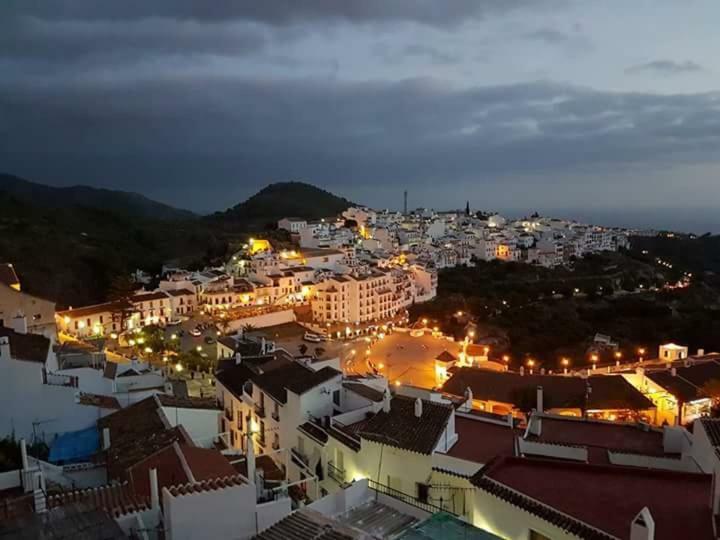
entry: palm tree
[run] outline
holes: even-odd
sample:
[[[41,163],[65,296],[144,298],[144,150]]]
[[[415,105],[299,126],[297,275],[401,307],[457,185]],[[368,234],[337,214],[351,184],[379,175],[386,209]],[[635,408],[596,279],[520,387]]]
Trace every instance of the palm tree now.
[[[245,324],[242,328],[242,332],[243,334],[251,332],[257,329],[256,328],[254,325],[250,324]]]

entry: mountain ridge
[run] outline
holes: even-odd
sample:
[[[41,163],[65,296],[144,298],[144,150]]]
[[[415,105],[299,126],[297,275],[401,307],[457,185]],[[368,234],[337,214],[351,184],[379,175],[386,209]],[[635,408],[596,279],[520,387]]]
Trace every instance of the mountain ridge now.
[[[153,200],[140,193],[102,188],[97,188],[81,184],[70,186],[57,187],[35,182],[10,174],[0,174],[0,191],[4,192],[18,200],[49,208],[90,207],[112,212],[135,218],[166,221],[194,219],[199,216],[188,210],[181,209]]]

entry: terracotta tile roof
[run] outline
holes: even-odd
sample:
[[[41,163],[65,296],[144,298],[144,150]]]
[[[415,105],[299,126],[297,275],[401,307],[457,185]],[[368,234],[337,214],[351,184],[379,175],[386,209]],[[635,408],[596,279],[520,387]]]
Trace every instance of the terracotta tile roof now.
[[[221,410],[215,398],[185,397],[181,397],[164,394],[157,394],[156,396],[162,406],[176,408],[196,409]]]
[[[2,263],[0,266],[0,284],[3,284],[9,287],[18,286],[20,283],[19,279],[12,264],[8,263]]]
[[[676,374],[674,377],[670,370],[656,371],[647,371],[646,376],[667,390],[677,398],[682,401],[686,402],[695,400],[702,397],[701,387],[708,381],[716,379],[720,379],[720,362],[713,360],[708,361],[696,361],[692,365],[686,366],[675,366]]]
[[[533,514],[579,537],[591,539],[627,538],[632,519],[647,505],[655,521],[655,540],[674,540],[680,538],[713,539],[712,510],[709,504],[712,490],[712,477],[708,475],[613,466],[591,465],[557,461],[515,458],[499,458],[486,466],[473,476],[471,482],[479,488],[515,506]]]
[[[94,406],[106,409],[121,409],[121,405],[116,397],[82,392],[79,397],[79,404],[83,405]]]
[[[447,453],[449,456],[481,464],[487,463],[497,456],[514,456],[515,439],[523,434],[523,430],[511,429],[508,423],[504,425],[463,417],[456,415],[455,420],[455,429],[458,436],[458,440]]]
[[[360,536],[345,526],[317,512],[307,509],[302,509],[291,514],[253,538],[257,540],[352,540]]]
[[[414,415],[415,399],[402,396],[397,396],[392,399],[390,412],[380,411],[369,419],[359,435],[364,439],[390,445],[407,450],[423,454],[431,454],[438,442],[447,425],[453,410],[451,406],[428,401],[422,399],[422,414],[419,418]]]
[[[114,484],[79,490],[73,490],[49,496],[47,502],[49,508],[55,508],[69,504],[79,502],[87,505],[91,508],[104,510],[116,518],[126,514],[142,511],[149,509],[149,497],[144,497],[134,493],[127,481],[119,484]]]
[[[41,363],[45,363],[47,359],[51,344],[49,339],[38,334],[20,334],[9,328],[0,325],[0,337],[8,337],[10,347],[11,357],[16,359]]]
[[[622,424],[565,417],[543,417],[540,437],[532,435],[527,440],[557,444],[599,449],[605,451],[596,454],[603,462],[607,462],[607,450],[663,457],[674,457],[665,455],[662,431],[652,428],[648,428],[635,424]],[[589,456],[591,462],[594,462],[592,452]]]
[[[167,295],[165,291],[157,291],[151,292],[138,294],[131,297],[130,300],[133,303],[137,303],[149,301],[160,300],[167,299]]]
[[[494,401],[513,404],[519,408],[529,410],[535,407],[536,386],[543,386],[546,409],[559,408],[585,408],[587,384],[592,388],[587,403],[588,410],[621,409],[648,410],[655,407],[651,401],[619,375],[603,375],[593,376],[587,379],[554,375],[522,375],[510,372],[499,372],[475,368],[462,367],[454,372],[453,376],[441,387],[444,392],[462,396],[468,386],[472,389],[474,399]]]
[[[101,432],[106,426],[110,431],[110,447],[107,451],[108,477],[114,479],[123,477],[129,468],[151,455],[171,445],[175,442],[192,445],[192,441],[181,425],[172,429],[163,414],[159,402],[154,395],[145,399],[98,420],[98,427]]]
[[[199,482],[207,480],[235,475],[235,470],[226,458],[217,449],[209,449],[179,444],[175,442],[132,466],[128,471],[128,475],[135,493],[150,497],[149,471],[153,468],[157,469],[158,479],[159,488],[183,485],[195,481]]]
[[[364,384],[355,382],[345,382],[342,386],[346,389],[351,391],[361,396],[374,402],[381,402],[383,399],[383,393],[376,389]]]
[[[457,357],[452,354],[446,350],[443,350],[435,359],[440,361],[443,362],[453,362],[457,360]]]
[[[194,296],[195,294],[194,292],[188,289],[182,288],[184,289],[176,289],[166,290],[165,292],[169,295],[174,297],[187,296]]]
[[[105,313],[113,313],[131,309],[132,307],[130,303],[123,300],[111,302],[71,309],[57,312],[57,315],[61,317],[80,318]]]
[[[175,497],[189,495],[203,492],[219,490],[235,486],[240,486],[247,483],[241,475],[234,474],[234,475],[211,479],[198,482],[192,482],[180,485],[176,485],[168,488],[169,493]]]
[[[327,430],[327,434],[354,451],[357,452],[361,449],[361,445],[359,437],[352,432],[347,430],[336,422],[331,425]]]

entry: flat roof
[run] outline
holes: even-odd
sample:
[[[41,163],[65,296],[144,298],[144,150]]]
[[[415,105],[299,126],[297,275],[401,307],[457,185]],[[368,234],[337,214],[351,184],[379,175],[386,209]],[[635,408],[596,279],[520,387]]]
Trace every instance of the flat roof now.
[[[455,430],[458,436],[458,440],[446,454],[453,457],[481,464],[487,463],[497,456],[509,456],[514,455],[515,438],[523,434],[522,430],[510,428],[509,424],[502,425],[481,420],[463,417],[456,414],[455,419]]]

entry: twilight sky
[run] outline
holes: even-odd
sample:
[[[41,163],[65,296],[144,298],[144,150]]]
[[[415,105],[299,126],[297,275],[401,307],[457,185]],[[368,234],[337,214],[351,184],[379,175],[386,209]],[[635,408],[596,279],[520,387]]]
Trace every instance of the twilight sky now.
[[[462,207],[467,198],[473,207],[511,211],[543,210],[590,218],[693,228],[718,227],[720,192],[720,3],[716,0],[386,0],[124,0],[4,0],[0,4],[0,170],[54,185],[85,184],[136,191],[175,205],[205,212],[233,205],[272,180],[306,180],[360,202],[379,207],[401,207],[403,189],[409,189],[411,206]]]

